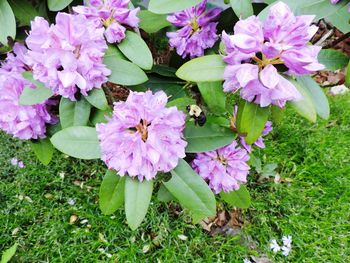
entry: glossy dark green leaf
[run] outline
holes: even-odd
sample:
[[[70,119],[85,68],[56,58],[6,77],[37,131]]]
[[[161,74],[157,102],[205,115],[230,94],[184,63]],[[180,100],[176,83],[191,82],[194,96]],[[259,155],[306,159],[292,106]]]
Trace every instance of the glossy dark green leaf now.
[[[231,6],[237,16],[243,19],[244,19],[252,15],[253,15],[253,9],[251,0],[230,0]]]
[[[119,208],[124,204],[124,199],[125,177],[120,177],[115,171],[107,170],[102,182],[99,193],[99,206],[103,214],[109,215],[115,212]]]
[[[76,158],[85,159],[100,159],[101,156],[99,142],[97,135],[96,129],[91,127],[81,126],[74,126],[62,130],[54,134],[52,138],[51,137],[51,142],[55,148],[64,153],[68,155]]]
[[[47,0],[48,7],[50,11],[59,11],[67,7],[73,0]]]
[[[144,219],[148,209],[150,202],[152,194],[153,188],[153,181],[149,181],[145,180],[142,182],[136,179],[132,179],[129,175],[128,177],[127,175],[125,185],[125,210],[128,226],[133,230],[137,229]]]
[[[277,106],[273,105],[272,107],[271,105],[271,114],[272,120],[274,124],[279,124],[282,120],[284,116],[285,108],[281,108]]]
[[[189,105],[195,104],[195,100],[191,98],[187,97],[182,97],[184,98],[178,98],[171,101],[167,103],[167,107],[169,107],[176,106],[178,110],[180,110],[184,112],[187,112],[186,107]]]
[[[176,198],[168,191],[166,187],[162,184],[159,189],[157,194],[157,198],[159,201],[167,203],[168,202],[176,200]]]
[[[39,161],[45,165],[48,165],[52,159],[54,150],[53,146],[48,138],[44,138],[46,139],[42,139],[35,141],[31,141],[31,147],[33,151],[39,160]]]
[[[122,59],[126,59],[126,58],[123,54],[117,47],[110,45],[108,45],[108,48],[106,52],[105,51],[104,60],[105,60],[116,58]]]
[[[244,102],[244,104],[240,104],[238,108],[237,121],[236,120],[238,132],[246,135],[245,140],[248,144],[252,144],[260,137],[263,130],[268,119],[269,113],[269,107],[262,108],[257,104],[248,102]]]
[[[139,66],[141,68],[146,70],[150,70],[152,68],[153,64],[153,58],[151,53],[147,45],[143,39],[137,34],[131,31],[126,31],[124,40],[119,44],[118,43],[118,47],[123,54],[132,62]]]
[[[147,10],[141,10],[138,15],[140,19],[140,25],[139,23],[140,28],[147,32],[148,33],[154,33],[160,30],[165,27],[169,26],[172,24],[166,19],[166,15],[162,15],[153,13]]]
[[[19,101],[21,105],[33,105],[38,104],[46,100],[52,96],[53,94],[51,90],[45,87],[43,83],[40,82],[33,79],[33,77],[32,73],[27,71],[22,74],[24,78],[28,80],[33,83],[36,87],[37,88],[33,89],[29,87],[25,87],[20,97]]]
[[[112,116],[112,108],[110,107],[108,107],[107,110],[104,111],[100,110],[94,110],[91,115],[90,118],[91,123],[95,126],[98,123],[107,123],[108,119],[108,118]]]
[[[99,109],[103,111],[106,110],[109,106],[104,92],[103,89],[94,89],[89,92],[89,94],[85,98],[90,104]]]
[[[221,192],[220,195],[225,202],[235,207],[244,209],[249,207],[251,203],[251,198],[249,192],[246,187],[245,185],[241,185],[239,189],[237,190],[226,193],[225,192]]]
[[[328,119],[330,114],[330,109],[328,100],[324,92],[318,84],[309,76],[303,76],[297,78],[297,81],[301,87],[302,87],[309,93],[309,97],[310,97],[315,107],[317,113],[320,117],[324,119]]]
[[[154,65],[152,69],[152,72],[157,73],[157,74],[162,76],[176,78],[176,69],[171,67],[165,66],[167,65]]]
[[[219,126],[220,125],[210,123],[207,121],[205,125],[201,127],[194,124],[194,122],[187,122],[186,127],[184,133],[185,138],[188,143],[186,150],[186,152],[193,153],[205,152],[207,151],[214,150],[221,147],[229,144],[235,139],[236,135],[234,132],[227,128]]]
[[[10,0],[8,1],[11,7],[16,18],[20,23],[20,25],[30,25],[30,22],[37,16],[39,16],[39,13],[35,8],[29,1],[25,0]]]
[[[194,59],[193,59],[181,66],[176,73],[179,78],[188,81],[199,82],[203,82],[222,81],[223,79],[224,71],[226,66],[220,55],[208,55]]]
[[[163,14],[172,13],[183,10],[195,5],[199,4],[202,0],[154,0],[150,0],[148,8],[148,10],[154,13],[159,14]]]
[[[349,32],[350,32],[350,28],[349,13],[347,4],[329,16],[328,15],[327,20],[331,22],[332,26],[333,25],[339,30],[345,34]],[[344,3],[346,3],[346,1],[341,1]]]
[[[223,90],[222,82],[220,81],[216,81],[218,82],[198,82],[198,87],[201,94],[205,103],[206,103],[210,111],[211,112],[218,115],[222,114],[226,112],[226,95]]]
[[[331,49],[323,49],[319,52],[318,57],[318,61],[325,66],[327,70],[333,71],[344,68],[347,64],[349,61],[349,57],[345,54],[344,53],[337,50]]]
[[[61,125],[63,129],[73,126],[86,126],[89,120],[91,109],[91,104],[83,97],[79,98],[81,99],[77,101],[72,101],[69,99],[62,97],[60,101],[59,109],[59,113]]]
[[[9,4],[6,0],[0,0],[0,27],[1,25],[0,34],[0,43],[1,43],[5,46],[7,46],[8,42],[7,37],[12,37],[12,39],[15,39],[16,33],[16,22],[15,17],[10,5]]]
[[[199,222],[199,220],[216,214],[216,202],[215,197],[212,191],[204,180],[196,173],[193,170],[188,163],[181,159],[180,158],[178,166],[175,169],[171,171],[172,177],[168,182],[164,182],[165,186],[174,197],[179,201],[182,206],[190,211],[195,217],[195,221]]]

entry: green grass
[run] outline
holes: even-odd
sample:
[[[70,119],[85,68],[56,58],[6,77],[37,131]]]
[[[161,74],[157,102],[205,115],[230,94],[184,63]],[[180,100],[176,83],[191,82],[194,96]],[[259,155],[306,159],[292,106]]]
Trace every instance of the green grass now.
[[[105,216],[100,213],[98,206],[98,190],[104,169],[100,162],[82,161],[66,158],[56,151],[52,163],[47,167],[40,164],[34,157],[26,143],[16,141],[1,133],[0,140],[0,251],[18,242],[19,246],[13,262],[93,262],[100,261],[131,262],[233,262],[242,262],[245,257],[254,254],[266,254],[275,262],[350,262],[350,96],[332,98],[330,120],[311,124],[289,111],[281,124],[275,127],[273,132],[266,141],[267,149],[256,151],[255,155],[260,156],[264,163],[277,163],[279,175],[283,178],[291,178],[293,182],[277,184],[271,182],[257,183],[253,173],[250,177],[250,188],[253,199],[252,207],[244,212],[245,225],[242,231],[245,236],[250,236],[258,246],[253,252],[242,245],[238,237],[209,236],[198,226],[193,226],[185,213],[177,215],[171,212],[166,205],[153,200],[145,221],[137,231],[131,231],[127,226],[122,208],[112,216]],[[269,241],[273,238],[280,240],[282,235],[293,235],[293,249],[291,255],[286,258],[280,255],[274,255],[268,248]],[[16,169],[10,165],[9,160],[15,156],[24,161],[26,168],[21,170]],[[69,224],[69,217],[74,214],[80,218],[75,224]],[[103,249],[112,256],[111,260],[98,249]],[[67,203],[70,197],[76,201],[73,207]],[[142,249],[151,244],[150,250],[145,254]],[[185,241],[177,237],[182,234],[189,238]],[[80,222],[85,219],[89,220],[85,225]],[[84,182],[81,188],[76,181]],[[19,231],[13,235],[15,228]]]

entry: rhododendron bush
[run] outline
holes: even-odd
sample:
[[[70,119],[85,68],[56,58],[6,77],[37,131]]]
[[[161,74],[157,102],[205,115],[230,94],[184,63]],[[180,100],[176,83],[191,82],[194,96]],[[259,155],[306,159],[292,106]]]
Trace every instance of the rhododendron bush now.
[[[250,157],[255,148],[265,148],[264,138],[280,120],[286,107],[291,107],[298,114],[312,122],[330,117],[327,97],[312,77],[317,71],[339,69],[346,66],[348,59],[342,52],[315,45],[313,38],[318,30],[317,21],[324,19],[346,34],[350,29],[347,1],[311,0],[276,1],[268,0],[263,3],[253,3],[247,0],[216,1],[198,0],[156,0],[146,1],[114,0],[89,0],[85,1],[59,0],[40,1],[0,0],[0,36],[2,59],[0,74],[0,129],[18,139],[28,141],[39,160],[49,168],[54,149],[78,159],[100,159],[107,170],[101,184],[99,202],[102,213],[111,214],[124,206],[128,226],[135,230],[144,219],[153,193],[162,201],[179,202],[183,208],[191,214],[194,223],[216,214],[216,202],[224,202],[233,207],[246,208],[250,205],[250,196],[245,184],[249,181]]]

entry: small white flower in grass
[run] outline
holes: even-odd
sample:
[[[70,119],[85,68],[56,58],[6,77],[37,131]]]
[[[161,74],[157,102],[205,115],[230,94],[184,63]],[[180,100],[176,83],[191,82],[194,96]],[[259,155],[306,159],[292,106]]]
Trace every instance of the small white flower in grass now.
[[[279,252],[281,249],[281,248],[278,244],[276,240],[277,239],[273,239],[272,241],[271,239],[270,245],[270,249],[275,253]]]
[[[68,204],[72,206],[75,204],[75,200],[71,198],[68,199]]]
[[[291,250],[291,247],[283,246],[282,247],[282,253],[284,256],[288,256]]]
[[[292,236],[288,235],[290,236],[283,236],[282,238],[283,244],[282,249],[282,253],[284,256],[288,256],[290,254],[292,246],[291,244],[292,242]]]
[[[24,163],[21,161],[18,162],[18,167],[21,169],[25,167]]]
[[[243,259],[243,263],[252,263],[249,259],[245,258]]]
[[[18,159],[16,158],[12,158],[10,161],[11,165],[16,166],[18,165]]]

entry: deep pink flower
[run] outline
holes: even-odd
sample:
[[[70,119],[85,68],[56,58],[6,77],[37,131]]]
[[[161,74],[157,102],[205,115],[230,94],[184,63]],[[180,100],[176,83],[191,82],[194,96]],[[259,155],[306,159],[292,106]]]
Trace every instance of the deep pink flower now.
[[[206,12],[206,6],[207,0],[204,0],[197,6],[175,13],[167,18],[174,26],[182,28],[175,32],[168,32],[167,34],[170,46],[176,49],[177,53],[184,58],[189,55],[191,58],[203,56],[205,49],[213,47],[218,38],[216,31],[217,22],[216,22],[222,9],[216,8],[211,9]]]
[[[9,53],[5,62],[0,69],[0,129],[17,138],[25,140],[42,138],[46,137],[46,123],[53,123],[57,120],[48,111],[48,106],[53,103],[49,101],[44,101],[38,104],[29,106],[24,106],[19,104],[19,99],[25,87],[34,88],[36,87],[30,82],[22,77],[22,74],[27,66],[23,62],[23,57],[27,52],[24,46],[17,44],[14,47],[14,53]]]
[[[128,8],[130,0],[91,0],[89,1],[84,1],[86,6],[77,6],[72,9],[77,13],[85,15],[89,19],[93,21],[97,26],[101,27],[105,27],[104,35],[109,43],[120,43],[125,37],[126,27],[138,28],[139,19],[137,15],[140,9],[138,8],[131,10]]]
[[[105,124],[96,125],[102,153],[102,159],[107,165],[109,169],[116,170],[122,177],[126,174],[132,177],[137,177],[140,181],[153,179],[158,172],[168,172],[177,166],[179,158],[185,158],[185,148],[187,144],[183,139],[183,132],[185,121],[185,115],[175,107],[166,108],[167,99],[167,95],[162,91],[152,94],[151,90],[144,93],[140,92],[131,92],[126,102],[118,102],[114,104],[114,110],[112,118]]]
[[[222,36],[222,40],[225,46],[225,52],[224,61],[228,64],[225,70],[224,77],[225,81],[224,86],[224,91],[229,92],[235,92],[239,90],[242,98],[248,101],[260,104],[261,107],[265,107],[271,104],[284,108],[286,101],[293,101],[302,99],[301,95],[291,82],[279,74],[275,65],[284,65],[289,69],[286,74],[301,75],[309,74],[313,72],[324,69],[323,65],[318,63],[317,58],[319,51],[322,48],[308,45],[308,43],[317,30],[316,26],[311,25],[314,16],[295,16],[291,11],[287,5],[282,2],[278,2],[270,8],[268,17],[263,24],[255,15],[248,18],[237,23],[234,28],[234,35],[230,36],[223,32]]]
[[[192,163],[192,166],[197,173],[205,180],[209,183],[210,188],[217,194],[222,191],[227,192],[240,189],[240,185],[247,182],[247,177],[250,168],[247,162],[249,158],[248,152],[244,149],[238,146],[235,140],[231,144],[213,151],[209,151],[204,153],[198,153]]]
[[[93,22],[87,19],[82,15],[73,15],[62,13],[58,13],[56,17],[56,23],[50,26],[44,18],[36,17],[31,26],[31,30],[26,40],[29,50],[26,62],[32,69],[34,78],[42,82],[56,94],[75,100],[75,94],[79,91],[82,95],[87,96],[87,92],[94,88],[100,88],[103,83],[107,81],[107,77],[111,72],[103,63],[103,57],[107,47],[103,34],[103,28],[96,28]]]

